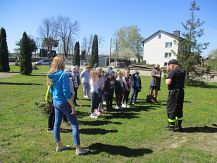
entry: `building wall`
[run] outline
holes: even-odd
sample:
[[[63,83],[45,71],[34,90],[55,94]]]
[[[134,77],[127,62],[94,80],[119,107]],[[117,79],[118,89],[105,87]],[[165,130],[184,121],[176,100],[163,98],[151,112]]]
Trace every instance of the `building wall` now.
[[[143,60],[145,60],[147,64],[160,64],[161,67],[167,66],[164,64],[169,62],[168,61],[171,59],[175,59],[177,58],[178,46],[178,41],[172,37],[167,35],[163,33],[159,33],[161,34],[157,35],[153,38],[144,44],[144,49]],[[170,48],[165,48],[165,43],[167,42],[172,42],[172,47]],[[165,53],[171,53],[171,56],[169,57],[165,57]],[[161,35],[160,37],[158,36]]]

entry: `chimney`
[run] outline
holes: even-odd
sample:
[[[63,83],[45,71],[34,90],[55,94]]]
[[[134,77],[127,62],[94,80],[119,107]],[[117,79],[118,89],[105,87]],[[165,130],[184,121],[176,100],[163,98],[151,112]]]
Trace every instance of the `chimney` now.
[[[180,37],[180,32],[181,31],[177,30],[173,32],[174,35],[178,37]]]

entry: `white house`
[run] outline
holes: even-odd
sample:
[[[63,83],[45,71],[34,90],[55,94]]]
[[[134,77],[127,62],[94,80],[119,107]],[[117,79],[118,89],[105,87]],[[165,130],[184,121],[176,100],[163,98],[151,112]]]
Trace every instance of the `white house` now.
[[[169,60],[178,58],[177,57],[178,49],[178,43],[180,39],[183,39],[180,36],[180,31],[174,31],[173,35],[172,33],[171,33],[160,30],[158,31],[143,41],[144,46],[144,50],[143,59],[148,64],[158,64],[162,67],[168,66],[167,65]]]

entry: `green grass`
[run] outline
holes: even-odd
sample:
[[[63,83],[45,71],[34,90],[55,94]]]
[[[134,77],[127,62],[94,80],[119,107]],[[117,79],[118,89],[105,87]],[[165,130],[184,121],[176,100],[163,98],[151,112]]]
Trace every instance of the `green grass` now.
[[[217,83],[211,83],[208,88],[190,87],[186,87],[186,93],[184,107],[184,123],[183,121],[184,132],[171,132],[163,129],[167,123],[166,108],[167,88],[162,80],[162,89],[159,94],[159,105],[154,105],[145,103],[145,98],[148,92],[150,79],[149,77],[142,77],[143,88],[139,95],[138,105],[124,111],[116,111],[104,114],[97,120],[89,119],[90,101],[82,99],[82,95],[81,86],[79,89],[79,98],[78,103],[80,106],[76,107],[80,128],[81,146],[91,149],[91,153],[85,156],[76,156],[74,149],[58,153],[55,152],[55,144],[53,140],[53,133],[46,133],[47,125],[47,118],[39,107],[34,103],[43,103],[46,87],[46,73],[49,67],[43,66],[39,66],[39,70],[34,70],[32,76],[23,76],[18,74],[9,78],[0,79],[0,162],[98,162],[154,162],[216,162],[217,158],[217,139],[216,135],[217,129],[213,124],[217,124],[217,100],[216,96],[217,92]],[[73,145],[73,140],[70,130],[66,130],[66,132],[61,132],[61,137],[64,143]],[[18,67],[12,66],[11,69],[14,73],[19,71]],[[68,126],[62,125],[63,129],[70,129]]]

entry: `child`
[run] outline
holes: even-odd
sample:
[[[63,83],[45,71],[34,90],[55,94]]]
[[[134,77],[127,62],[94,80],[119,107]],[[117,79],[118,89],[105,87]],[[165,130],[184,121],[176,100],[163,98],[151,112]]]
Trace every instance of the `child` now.
[[[90,86],[91,102],[91,111],[90,118],[98,118],[98,114],[99,115],[97,111],[99,104],[99,92],[98,94],[99,86],[99,80],[97,75],[97,71],[95,70],[91,70],[90,75]]]
[[[54,124],[54,118],[55,120],[54,116],[55,112],[54,114],[54,109],[52,95],[50,90],[51,88],[52,87],[48,86],[45,98],[45,102],[46,100],[49,106],[49,110],[48,123],[48,127],[47,132],[53,132]]]
[[[107,76],[106,79],[104,88],[104,92],[106,103],[107,109],[108,111],[114,109],[112,108],[112,104],[114,89],[115,78],[114,75],[114,71],[110,71],[106,76]]]
[[[71,81],[72,79],[75,94],[74,99],[74,103],[77,107],[78,105],[76,99],[77,101],[77,93],[80,82],[80,78],[78,70],[78,66],[72,66],[71,70],[70,75],[69,74]]]
[[[117,72],[117,77],[115,83],[115,88],[116,102],[116,109],[120,109],[121,108],[121,104],[123,99],[123,86],[124,88],[122,77],[122,72],[120,71]]]
[[[123,94],[124,94],[122,107],[124,108],[128,107],[126,108],[129,108],[128,101],[129,101],[129,97],[131,86],[131,79],[129,75],[129,71],[127,70],[126,69],[125,74],[123,78],[123,85],[124,83]]]
[[[103,93],[104,95],[103,91],[105,84],[105,79],[103,75],[102,77],[102,68],[101,67],[97,67],[96,69],[99,80],[99,91],[98,89],[99,96],[99,100],[98,113],[105,111],[103,109],[103,99],[104,101]]]
[[[161,80],[161,73],[160,66],[159,64],[155,64],[155,66],[151,73],[152,77],[150,84],[150,93],[151,97],[154,97],[150,100],[154,103],[157,102],[158,91],[160,90]]]
[[[90,80],[90,67],[88,66],[87,65],[83,71],[82,71],[80,75],[83,87],[83,90],[84,98],[88,98],[89,97],[90,89],[89,78]]]
[[[142,87],[141,86],[141,79],[139,75],[139,73],[137,70],[132,76],[132,86],[133,90],[131,98],[131,102],[129,102],[133,105],[134,105],[137,99],[138,93],[139,92],[140,92]]]

